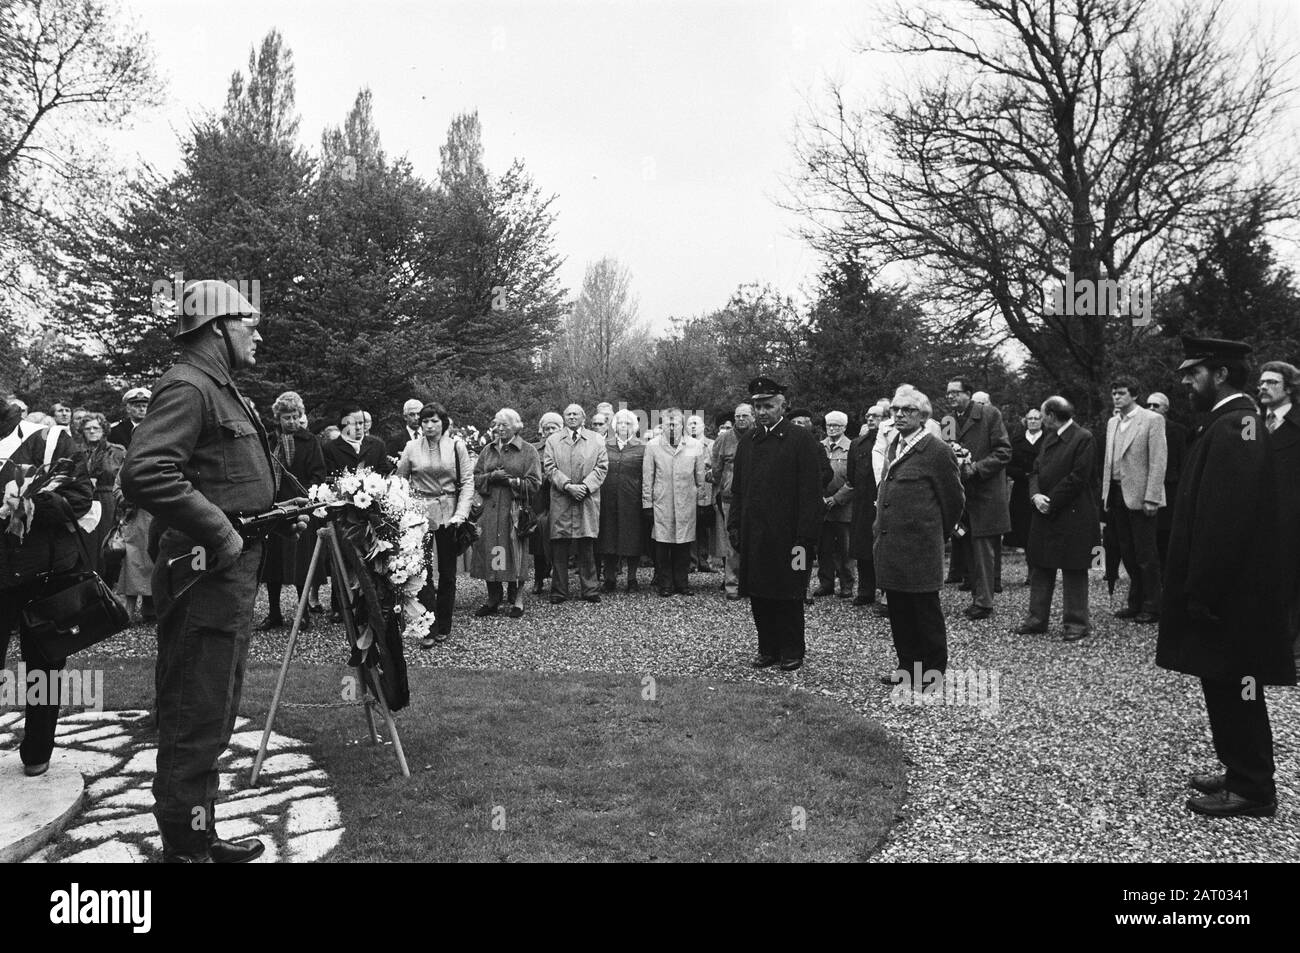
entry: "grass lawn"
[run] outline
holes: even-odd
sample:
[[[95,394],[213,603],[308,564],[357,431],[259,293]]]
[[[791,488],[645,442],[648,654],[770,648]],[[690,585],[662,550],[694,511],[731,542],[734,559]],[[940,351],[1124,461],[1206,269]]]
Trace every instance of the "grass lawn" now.
[[[686,678],[658,678],[652,687],[635,675],[411,668],[412,703],[397,719],[413,777],[402,779],[392,748],[368,746],[362,708],[281,708],[275,730],[310,742],[312,756],[329,774],[347,832],[330,861],[850,861],[864,859],[881,844],[905,795],[904,755],[879,727],[829,699],[798,690]],[[152,699],[152,661],[85,656],[78,667],[105,669],[105,708],[148,708]],[[294,663],[286,700],[324,703],[338,698],[345,667]],[[250,662],[240,712],[262,726],[278,667]],[[236,779],[236,788],[247,786],[247,773]]]

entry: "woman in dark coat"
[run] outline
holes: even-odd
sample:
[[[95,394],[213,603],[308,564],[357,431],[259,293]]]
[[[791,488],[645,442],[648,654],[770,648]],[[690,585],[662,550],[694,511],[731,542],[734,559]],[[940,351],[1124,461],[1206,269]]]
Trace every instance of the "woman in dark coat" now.
[[[1041,411],[1036,407],[1028,411],[1023,419],[1024,429],[1011,438],[1012,456],[1006,471],[1012,482],[1010,505],[1011,531],[1003,537],[1006,545],[1027,548],[1033,510],[1028,489],[1029,476],[1042,445],[1043,432]]]
[[[79,437],[88,477],[94,482],[94,501],[101,505],[97,524],[85,536],[87,549],[96,571],[101,569],[104,542],[115,527],[117,516],[116,478],[124,460],[125,448],[108,440],[108,422],[104,415],[96,413],[83,418]],[[108,584],[115,584],[116,575]]]
[[[12,635],[18,630],[21,610],[29,602],[59,589],[40,574],[72,570],[81,560],[76,534],[68,531],[68,525],[89,511],[94,489],[81,461],[77,462],[73,476],[49,492],[39,492],[34,496],[31,522],[20,539],[14,532],[7,506],[0,518],[0,665],[6,656]],[[25,734],[19,750],[26,776],[42,775],[48,768],[54,745],[60,704],[54,703],[25,705]],[[0,489],[28,475],[44,462],[46,438],[60,440],[53,458],[72,457],[72,441],[69,434],[51,428],[27,435],[11,453],[7,445],[0,454]],[[65,659],[46,659],[39,644],[22,634],[19,647],[30,677],[40,672],[49,686],[65,666]],[[10,444],[18,441],[15,432],[23,413],[17,405],[0,406],[0,443],[11,436]]]
[[[874,555],[877,583],[887,594],[892,633],[903,683],[919,689],[918,676],[924,679],[927,672],[945,673],[948,659],[945,622],[938,598],[944,576],[944,544],[961,517],[965,497],[955,453],[943,440],[924,430],[923,424],[932,409],[926,396],[906,385],[895,393],[891,406],[896,426],[886,447],[884,472],[878,489]]]
[[[876,501],[877,489],[872,461],[872,452],[878,433],[877,427],[852,440],[848,455],[846,481],[833,498],[836,505],[851,501],[853,505],[850,527],[849,555],[858,561],[858,591],[853,601],[854,605],[867,605],[875,602],[876,586],[873,552],[874,541],[873,528],[876,516]]]
[[[549,508],[550,500],[549,482],[544,481],[531,496],[532,509],[537,522],[537,528],[531,535],[529,548],[534,562],[534,577],[533,594],[542,594],[551,572],[550,516]],[[540,418],[539,427],[540,439],[533,445],[540,458],[547,439],[563,427],[563,419],[558,413],[548,412]]]
[[[625,409],[615,414],[607,441],[608,469],[605,481],[601,487],[600,527],[596,547],[597,554],[603,561],[603,591],[611,593],[615,589],[619,560],[627,562],[627,591],[635,591],[639,588],[636,575],[642,553],[645,549],[644,524],[642,514],[642,473],[646,447],[634,434],[638,423],[634,414]]]
[[[478,524],[483,532],[474,545],[471,571],[472,577],[487,580],[488,602],[474,613],[481,617],[495,614],[503,601],[502,582],[507,583],[504,599],[510,603],[509,618],[520,618],[524,613],[524,584],[527,574],[527,541],[516,534],[521,502],[530,499],[542,484],[541,460],[537,450],[518,436],[523,424],[514,409],[504,408],[495,415],[492,426],[493,440],[479,454],[474,469],[475,490],[483,500],[483,511]]]

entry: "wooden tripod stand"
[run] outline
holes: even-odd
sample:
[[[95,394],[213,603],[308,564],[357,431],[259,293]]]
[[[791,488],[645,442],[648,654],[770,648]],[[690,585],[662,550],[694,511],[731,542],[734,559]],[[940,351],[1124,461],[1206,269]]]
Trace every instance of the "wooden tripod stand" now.
[[[342,550],[333,524],[327,524],[319,529],[309,568],[294,618],[261,740],[251,772],[250,787],[257,785],[298,637],[307,609],[311,581],[315,576],[323,551],[327,549],[331,567],[331,584],[340,609],[350,646],[355,654],[360,638]],[[358,683],[362,688],[362,698],[371,744],[380,743],[372,708],[378,708],[391,739],[403,776],[409,778],[410,772],[395,721],[385,701],[373,669],[363,664],[355,668]]]

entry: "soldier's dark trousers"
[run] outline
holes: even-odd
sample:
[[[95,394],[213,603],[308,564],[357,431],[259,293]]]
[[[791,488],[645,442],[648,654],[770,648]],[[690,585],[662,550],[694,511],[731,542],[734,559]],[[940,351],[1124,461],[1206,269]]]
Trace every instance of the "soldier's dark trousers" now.
[[[627,557],[605,554],[601,556],[600,564],[603,570],[603,578],[608,584],[616,581],[619,574],[620,563],[625,563],[627,571],[627,580],[630,585],[636,585],[636,573],[639,566],[640,557]]]
[[[785,661],[802,660],[805,655],[805,620],[803,599],[771,599],[751,597],[751,605],[759,640],[759,654]]]
[[[1130,510],[1124,503],[1118,481],[1112,482],[1108,498],[1109,505],[1108,516],[1115,524],[1121,560],[1130,580],[1127,605],[1129,609],[1159,615],[1161,601],[1161,573],[1157,539],[1158,515],[1148,517],[1140,510]]]
[[[1254,687],[1254,699],[1242,699],[1244,688],[1240,681],[1224,681],[1201,679],[1216,755],[1226,770],[1226,789],[1250,800],[1269,801],[1275,798],[1273,740],[1262,684]]]
[[[65,666],[66,660],[46,660],[35,640],[20,634],[19,642],[21,657],[26,667],[27,682],[13,685],[16,697],[26,700],[28,687],[33,677],[40,673],[47,687],[46,704],[25,704],[25,726],[23,740],[20,746],[20,757],[23,765],[39,765],[49,762],[53,751],[60,705],[51,692],[63,683],[58,674]],[[4,666],[12,634],[18,630],[21,610],[32,599],[39,598],[49,593],[47,585],[34,583],[18,587],[0,590],[0,666]]]
[[[671,589],[678,592],[683,591],[689,587],[689,574],[693,557],[694,542],[670,543],[654,540],[655,574],[660,589]]]
[[[920,663],[923,672],[931,670],[945,672],[948,659],[946,639],[946,625],[940,604],[938,592],[916,593],[886,590],[891,628],[899,667],[912,675],[915,664]]]
[[[580,590],[582,598],[598,594],[598,588],[595,567],[595,539],[590,537],[576,539],[566,538],[553,538],[551,542],[553,571],[552,578],[552,596],[570,598],[569,579],[569,557],[576,549]]]
[[[151,583],[159,611],[156,680],[159,731],[154,813],[167,848],[182,853],[200,853],[216,836],[214,808],[219,783],[218,760],[229,744],[237,712],[247,656],[262,545],[250,542],[235,565],[210,570],[178,598],[173,596],[194,574],[188,559],[169,571],[169,559],[192,553],[193,541],[172,529],[162,537]]]

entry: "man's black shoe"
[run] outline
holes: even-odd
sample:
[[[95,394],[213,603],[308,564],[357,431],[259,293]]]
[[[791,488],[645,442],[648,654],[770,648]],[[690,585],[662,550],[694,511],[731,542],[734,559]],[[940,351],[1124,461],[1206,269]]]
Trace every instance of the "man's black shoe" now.
[[[1223,773],[1206,773],[1193,775],[1189,783],[1192,788],[1206,794],[1215,794],[1225,789],[1226,777]]]
[[[265,847],[261,840],[253,838],[236,841],[215,840],[209,847],[209,851],[212,863],[246,863],[256,859],[264,853]]]
[[[960,591],[966,591],[968,592],[974,590],[970,583],[963,581],[958,587]]]
[[[684,587],[676,590],[677,594],[685,596],[692,596],[695,594],[693,589],[689,587]]]
[[[741,596],[737,593],[727,593],[725,597],[727,601],[737,601],[741,599]]]
[[[787,672],[799,670],[803,663],[803,658],[783,660],[780,663],[780,669]]]
[[[1214,817],[1232,817],[1236,816],[1271,817],[1276,813],[1276,800],[1258,801],[1248,799],[1225,789],[1212,794],[1191,798],[1186,803],[1186,807],[1194,813]]]
[[[627,592],[637,592],[641,588],[638,582],[633,578],[628,581],[626,588]]]
[[[283,628],[285,624],[284,620],[282,616],[268,616],[262,623],[257,626],[258,631],[266,631]]]
[[[499,610],[499,604],[494,605],[489,603],[481,606],[473,613],[475,617],[486,617],[496,615]]]
[[[1085,628],[1067,628],[1062,641],[1069,643],[1080,641],[1089,635],[1089,630]]]
[[[874,594],[860,593],[853,599],[852,605],[857,606],[862,606],[874,604]]]
[[[1133,622],[1140,624],[1155,624],[1159,622],[1159,617],[1153,613],[1147,612],[1143,612],[1135,616]]]
[[[335,623],[342,623],[342,613],[338,610],[331,610],[329,617],[330,622]]]
[[[670,596],[674,593],[671,588],[660,587],[657,591],[659,596],[664,597]]]
[[[601,597],[597,594],[593,594],[586,596],[582,597],[585,602],[592,603],[601,603]]]
[[[811,593],[815,597],[825,597],[834,595],[834,588],[819,587]]]
[[[1120,619],[1131,619],[1135,618],[1140,614],[1140,610],[1126,607],[1126,608],[1114,612],[1114,617]]]
[[[1022,623],[1013,630],[1013,634],[1020,635],[1043,634],[1047,633],[1047,628],[1038,626],[1028,623]]]
[[[850,588],[845,588],[840,590],[837,594],[838,598],[850,598],[853,594]]]
[[[604,592],[614,592],[616,587],[616,580],[612,578],[606,578],[602,584],[601,591]]]
[[[549,599],[550,604],[555,605],[561,604],[567,601],[567,597],[556,594],[552,594]]]
[[[543,593],[545,588],[543,582],[535,582],[532,587],[532,593],[535,595],[539,595]]]
[[[769,656],[760,654],[753,659],[750,664],[755,668],[763,668],[778,664],[780,660],[774,656]]]
[[[982,620],[990,617],[993,611],[991,608],[971,605],[962,611],[967,619],[974,621]]]

